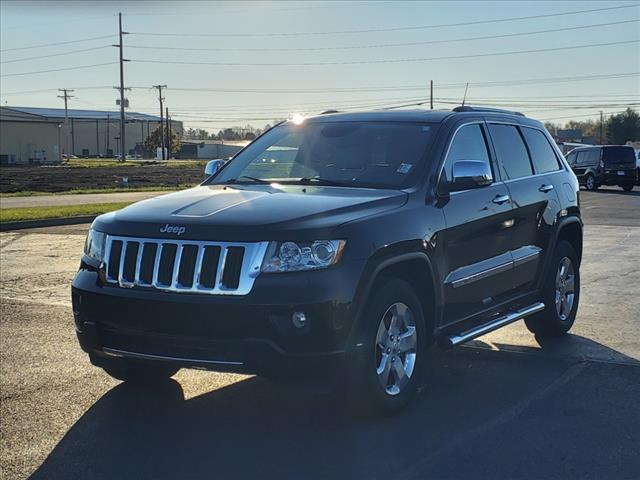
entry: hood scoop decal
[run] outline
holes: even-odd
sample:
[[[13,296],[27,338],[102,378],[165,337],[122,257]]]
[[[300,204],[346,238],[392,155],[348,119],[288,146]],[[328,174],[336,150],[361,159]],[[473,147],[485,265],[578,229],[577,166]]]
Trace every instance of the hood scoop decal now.
[[[262,192],[235,191],[233,195],[227,192],[223,194],[218,193],[211,195],[206,198],[200,199],[186,205],[172,212],[172,216],[197,218],[210,216],[230,208],[232,208],[241,204],[269,194],[270,193]],[[237,197],[230,202],[229,194]]]

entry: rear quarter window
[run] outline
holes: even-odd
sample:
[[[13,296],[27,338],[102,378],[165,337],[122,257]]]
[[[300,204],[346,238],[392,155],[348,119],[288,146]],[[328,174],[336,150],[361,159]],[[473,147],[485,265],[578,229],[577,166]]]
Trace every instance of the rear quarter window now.
[[[531,128],[523,127],[521,131],[527,143],[535,171],[535,173],[545,173],[559,170],[560,166],[558,160],[554,151],[546,137],[541,131]]]

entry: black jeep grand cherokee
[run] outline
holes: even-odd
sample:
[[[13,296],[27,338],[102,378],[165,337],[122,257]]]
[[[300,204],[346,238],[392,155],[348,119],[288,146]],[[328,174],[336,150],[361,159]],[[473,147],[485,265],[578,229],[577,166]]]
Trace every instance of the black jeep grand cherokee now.
[[[349,391],[369,405],[386,412],[402,408],[418,387],[421,370],[428,368],[425,348],[434,343],[449,348],[523,318],[530,331],[542,336],[566,333],[574,321],[579,300],[582,229],[578,199],[578,182],[541,123],[512,112],[466,106],[451,111],[409,111],[330,114],[283,123],[263,134],[196,188],[151,199],[96,218],[89,233],[81,265],[73,283],[72,294],[76,330],[81,345],[93,363],[120,380],[147,382],[171,376],[181,367],[254,373],[285,379],[317,375],[344,379]]]

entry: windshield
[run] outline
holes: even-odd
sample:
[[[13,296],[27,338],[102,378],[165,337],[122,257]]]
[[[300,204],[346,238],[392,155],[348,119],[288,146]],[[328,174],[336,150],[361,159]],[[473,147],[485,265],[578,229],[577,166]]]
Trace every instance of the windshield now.
[[[417,123],[383,122],[311,122],[299,125],[288,123],[274,128],[258,139],[241,152],[217,175],[209,183],[213,184],[236,183],[258,183],[271,182],[383,188],[403,188],[413,184],[423,161],[431,136],[431,126]]]
[[[605,147],[603,150],[603,160],[605,164],[615,163],[616,164],[626,164],[635,165],[636,162],[633,148],[624,146],[615,146],[611,147]]]

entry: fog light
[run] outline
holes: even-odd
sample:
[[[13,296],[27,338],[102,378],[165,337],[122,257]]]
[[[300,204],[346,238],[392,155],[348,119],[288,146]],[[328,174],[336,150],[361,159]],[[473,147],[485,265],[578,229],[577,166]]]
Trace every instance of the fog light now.
[[[303,328],[306,324],[307,320],[306,315],[302,312],[294,312],[292,315],[292,322],[295,327],[299,328]]]

